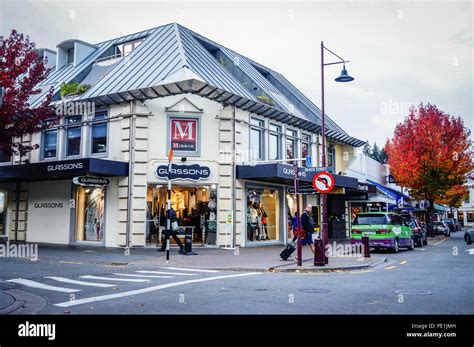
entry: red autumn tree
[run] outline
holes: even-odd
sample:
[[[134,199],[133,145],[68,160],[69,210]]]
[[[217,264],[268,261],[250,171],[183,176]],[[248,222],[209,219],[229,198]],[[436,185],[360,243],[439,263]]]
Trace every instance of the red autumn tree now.
[[[28,101],[33,96],[41,93],[41,89],[36,86],[46,79],[49,72],[39,58],[34,43],[27,37],[13,29],[8,38],[0,36],[0,86],[3,90],[3,98],[0,110],[0,151],[7,154],[18,154],[22,156],[39,146],[35,144],[23,144],[23,138],[28,135],[39,132],[57,122],[58,118],[49,105],[52,98],[52,90],[50,90],[39,106],[32,109]],[[53,122],[44,122],[50,118]]]
[[[468,174],[474,167],[470,136],[470,130],[465,127],[461,118],[451,116],[438,109],[435,105],[426,105],[420,104],[418,108],[412,108],[408,116],[403,123],[398,124],[395,130],[393,138],[387,141],[385,148],[391,173],[399,184],[410,189],[410,194],[416,199],[429,201],[428,216],[428,224],[431,235],[433,230],[433,208],[435,202],[441,202],[454,187],[464,185]]]

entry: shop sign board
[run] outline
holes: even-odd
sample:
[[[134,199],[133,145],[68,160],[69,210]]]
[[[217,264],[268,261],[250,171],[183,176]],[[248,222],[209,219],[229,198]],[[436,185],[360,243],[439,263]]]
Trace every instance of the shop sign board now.
[[[210,178],[211,172],[209,167],[196,164],[188,165],[172,164],[171,169],[171,180],[188,180],[197,181]],[[168,179],[168,165],[159,165],[156,170],[155,173],[158,178]]]
[[[299,194],[315,194],[317,193],[313,186],[299,186],[298,193]],[[287,191],[290,194],[294,194],[295,192],[295,188],[293,187],[289,187],[288,186]]]
[[[172,117],[171,115],[169,123],[169,139],[170,149],[180,155],[196,155],[199,151],[199,141],[198,137],[199,131],[199,118],[193,117]]]
[[[110,183],[110,179],[104,177],[84,176],[73,177],[73,183],[77,185],[84,186],[95,186],[99,187],[108,186]]]

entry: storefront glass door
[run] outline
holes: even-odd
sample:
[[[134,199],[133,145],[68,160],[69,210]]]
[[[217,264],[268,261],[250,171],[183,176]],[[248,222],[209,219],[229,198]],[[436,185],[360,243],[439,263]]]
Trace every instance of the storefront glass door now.
[[[5,190],[0,190],[0,236],[6,236],[7,232],[6,233],[7,213],[7,202],[8,204],[7,197],[7,191]]]
[[[76,205],[75,241],[94,241],[99,242],[103,241],[104,235],[105,209],[104,201],[105,199],[105,188],[101,187],[88,187],[78,186],[76,190]]]

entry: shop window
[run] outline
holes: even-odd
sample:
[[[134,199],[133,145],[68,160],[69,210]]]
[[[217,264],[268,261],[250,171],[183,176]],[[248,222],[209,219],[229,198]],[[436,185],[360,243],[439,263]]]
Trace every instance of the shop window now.
[[[81,152],[81,145],[82,129],[81,124],[82,120],[82,116],[75,116],[66,118],[66,157],[75,156],[79,156]]]
[[[7,213],[7,202],[8,204],[7,197],[7,191],[5,190],[0,190],[0,236],[6,235],[6,231]]]
[[[92,122],[90,126],[91,138],[91,154],[101,154],[107,152],[107,130],[108,132],[107,114],[105,111],[100,113],[96,113],[92,118]]]
[[[474,221],[474,212],[470,211],[471,212],[467,212],[467,222],[469,223],[473,223]]]
[[[252,125],[250,129],[250,160],[264,160],[264,143],[263,130],[262,128],[264,124],[263,120],[254,119],[250,120]]]
[[[269,188],[247,188],[247,208],[246,212],[247,228],[247,237],[248,241],[263,241],[282,240],[280,225],[280,195],[281,193],[279,189]]]
[[[281,159],[281,127],[277,125],[271,124],[270,123],[269,145],[269,160],[276,160]]]
[[[43,159],[56,158],[57,154],[57,143],[58,133],[57,129],[53,130],[44,131],[43,134],[43,146],[42,155]]]
[[[105,188],[101,187],[88,187],[78,186],[76,192],[76,222],[75,229],[76,241],[103,241],[104,233],[105,211]]]

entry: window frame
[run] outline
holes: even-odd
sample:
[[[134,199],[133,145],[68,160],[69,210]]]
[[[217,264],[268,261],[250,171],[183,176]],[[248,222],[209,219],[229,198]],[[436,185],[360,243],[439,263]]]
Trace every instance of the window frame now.
[[[253,153],[252,131],[259,131],[259,150],[258,157],[254,157],[253,155],[250,155],[250,161],[265,161],[265,120],[255,117],[251,117],[250,121],[249,136],[249,153]],[[252,123],[256,122],[259,124]]]
[[[81,115],[75,115],[69,116],[64,118],[63,129],[64,129],[63,134],[64,134],[62,144],[64,149],[62,157],[64,159],[69,159],[78,158],[82,157],[83,152],[83,148],[84,131],[83,127],[84,117]],[[80,130],[79,154],[72,155],[68,155],[68,130],[72,128],[79,128]],[[81,117],[81,121],[76,124],[68,124],[68,120],[75,117]]]
[[[313,160],[312,156],[312,152],[311,148],[312,144],[312,137],[311,135],[306,133],[302,133],[301,136],[300,147],[301,153],[301,157],[304,158],[307,156],[303,155],[303,145],[306,144],[307,146],[307,155],[311,156],[311,160]],[[302,165],[302,166],[306,167],[306,161],[304,161]]]
[[[97,110],[94,114],[89,116],[90,117],[87,122],[87,130],[88,134],[87,139],[87,147],[88,145],[87,152],[89,157],[107,157],[109,152],[110,137],[109,128],[109,115],[108,110]],[[94,153],[93,150],[93,130],[94,126],[103,124],[107,125],[106,126],[106,149],[104,152],[100,152]],[[99,115],[104,115],[105,119],[95,120],[95,117]]]
[[[290,160],[297,158],[298,158],[298,137],[297,139],[298,134],[298,130],[287,127],[285,130],[285,159]],[[290,138],[293,142],[293,158],[288,158],[287,153],[288,155],[287,146],[287,142]],[[291,165],[294,162],[290,162]]]
[[[269,128],[268,149],[268,159],[271,160],[281,160],[282,158],[282,126],[274,123],[269,123]],[[275,136],[277,141],[277,147],[276,149],[277,155],[276,159],[271,157],[271,152],[270,152],[272,147],[271,144],[271,140],[272,136]],[[274,127],[274,129],[271,128]]]

